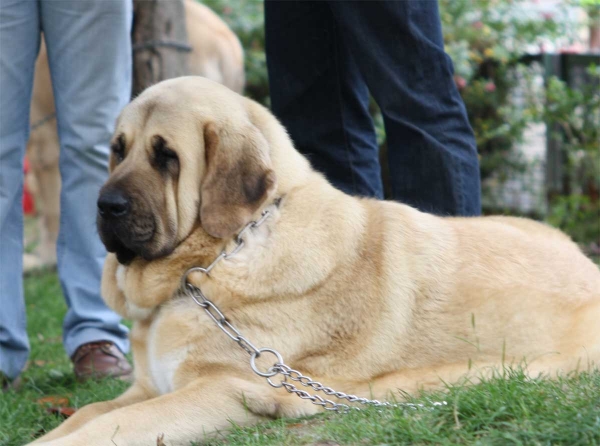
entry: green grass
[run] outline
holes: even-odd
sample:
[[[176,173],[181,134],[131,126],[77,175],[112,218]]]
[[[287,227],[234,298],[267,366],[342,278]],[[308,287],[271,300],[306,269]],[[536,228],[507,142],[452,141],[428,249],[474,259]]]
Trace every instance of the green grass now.
[[[75,381],[70,361],[62,347],[62,323],[66,307],[56,274],[48,272],[28,276],[25,280],[25,291],[28,321],[28,331],[31,344],[31,353],[26,371],[22,375],[22,384],[19,391],[0,394],[0,445],[21,445],[30,441],[36,436],[57,426],[63,420],[60,416],[48,413],[46,405],[36,403],[38,399],[48,396],[66,397],[69,401],[69,405],[76,408],[95,401],[112,399],[125,390],[127,384],[117,380],[106,380],[100,383],[94,382],[82,384]]]
[[[429,400],[444,400],[449,404],[427,411],[389,409],[379,410],[373,409],[342,415],[335,414],[313,417],[302,420],[282,420],[251,428],[242,429],[236,428],[222,441],[215,441],[214,444],[256,445],[303,445],[307,444],[374,445],[432,445],[478,444],[487,445],[537,444],[594,445],[600,444],[600,373],[581,373],[577,376],[567,377],[558,380],[528,379],[520,370],[514,370],[475,386],[451,386],[446,392],[421,396],[418,400],[425,403]]]
[[[400,409],[368,410],[346,414],[324,414],[296,420],[278,420],[250,428],[233,427],[231,432],[216,439],[210,444],[255,445],[370,445],[423,444],[540,445],[600,445],[600,372],[580,372],[557,380],[529,379],[518,369],[507,369],[482,383],[472,386],[450,385],[446,392],[420,395],[415,401],[444,400],[449,404],[431,411],[405,411]],[[82,384],[76,383],[61,343],[61,322],[66,309],[55,273],[48,272],[28,277],[25,282],[29,329],[32,351],[29,365],[23,376],[21,391],[0,395],[0,445],[20,445],[60,423],[62,418],[47,412],[36,400],[49,395],[67,397],[71,406],[78,407],[94,401],[113,398],[125,389],[126,384],[115,380]]]

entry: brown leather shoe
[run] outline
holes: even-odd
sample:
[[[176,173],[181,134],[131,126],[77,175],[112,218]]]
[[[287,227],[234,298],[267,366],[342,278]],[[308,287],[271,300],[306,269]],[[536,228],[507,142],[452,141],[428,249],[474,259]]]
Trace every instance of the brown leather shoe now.
[[[131,378],[132,367],[131,366],[121,351],[111,341],[99,341],[81,345],[73,355],[71,359],[74,366],[74,372],[77,379],[81,381],[92,379],[102,379],[107,377],[111,377],[126,380]]]

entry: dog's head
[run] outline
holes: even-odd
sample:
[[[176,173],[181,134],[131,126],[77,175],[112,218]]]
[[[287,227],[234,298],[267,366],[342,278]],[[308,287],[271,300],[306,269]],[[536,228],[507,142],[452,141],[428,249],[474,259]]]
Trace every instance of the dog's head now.
[[[249,101],[218,84],[199,77],[184,77],[163,82],[148,89],[125,108],[118,119],[115,133],[111,142],[110,177],[99,194],[97,223],[100,236],[108,251],[116,253],[119,262],[127,263],[138,256],[150,260],[167,255],[200,224],[207,233],[216,238],[230,237],[248,223],[257,211],[275,192],[276,178],[271,166],[268,143],[261,131],[250,120],[247,111]]]

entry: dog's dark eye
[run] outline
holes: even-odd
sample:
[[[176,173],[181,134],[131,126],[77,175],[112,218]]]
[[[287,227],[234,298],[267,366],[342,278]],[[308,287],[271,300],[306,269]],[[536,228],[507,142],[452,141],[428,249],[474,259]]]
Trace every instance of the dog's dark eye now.
[[[118,164],[124,160],[125,156],[125,145],[124,136],[120,135],[116,141],[111,144],[111,151],[117,164]]]
[[[154,153],[152,162],[155,167],[161,171],[174,170],[178,169],[179,160],[176,152],[168,147],[166,142],[161,136],[154,136],[152,143]]]
[[[172,160],[177,161],[178,161],[178,157],[176,153],[172,150],[167,148],[163,148],[155,150],[155,157],[158,163],[160,164],[164,164]]]

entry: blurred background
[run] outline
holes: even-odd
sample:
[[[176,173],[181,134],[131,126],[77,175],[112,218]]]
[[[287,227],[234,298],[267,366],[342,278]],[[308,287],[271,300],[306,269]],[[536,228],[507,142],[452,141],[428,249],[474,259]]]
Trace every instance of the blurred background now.
[[[439,0],[446,50],[453,59],[456,83],[464,100],[476,138],[480,158],[484,212],[522,215],[545,221],[566,231],[590,256],[600,256],[600,0]],[[263,2],[254,0],[203,0],[203,4],[207,5],[221,17],[241,41],[245,54],[246,95],[269,107],[269,91],[264,47]],[[46,230],[38,221],[43,204],[35,202],[35,193],[24,197],[29,215],[26,231],[27,250],[32,254],[39,250],[41,234]],[[382,154],[386,149],[386,137],[380,113],[373,101],[372,110]],[[53,255],[46,255],[46,259],[32,265],[48,265],[54,262]],[[381,162],[384,182],[387,174],[385,162]]]

